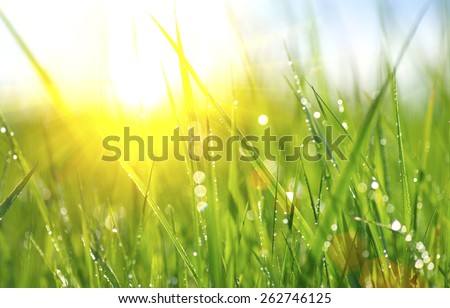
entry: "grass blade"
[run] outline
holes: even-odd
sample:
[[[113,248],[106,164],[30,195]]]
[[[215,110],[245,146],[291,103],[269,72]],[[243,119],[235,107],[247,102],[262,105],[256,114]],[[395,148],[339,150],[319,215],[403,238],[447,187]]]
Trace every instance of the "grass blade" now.
[[[18,197],[25,187],[30,178],[34,172],[37,166],[37,165],[31,169],[20,182],[13,190],[0,204],[0,221],[2,220],[6,213],[10,208],[17,197]]]
[[[156,215],[169,237],[172,241],[177,251],[187,267],[191,274],[196,284],[199,285],[197,280],[198,276],[194,266],[188,257],[186,252],[183,246],[182,246],[166,218],[161,210],[154,200],[149,196],[147,196],[146,200]],[[122,161],[121,164],[122,167],[127,173],[132,180],[135,185],[143,196],[147,195],[146,192],[147,190],[144,184],[132,168],[128,163]]]

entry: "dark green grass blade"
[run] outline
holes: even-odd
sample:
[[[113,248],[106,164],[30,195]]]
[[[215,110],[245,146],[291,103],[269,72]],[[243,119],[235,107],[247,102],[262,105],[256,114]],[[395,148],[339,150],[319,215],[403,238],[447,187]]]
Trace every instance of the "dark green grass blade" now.
[[[13,190],[0,204],[0,221],[2,220],[6,213],[10,208],[17,197],[18,197],[25,187],[30,178],[34,172],[37,166],[37,165],[31,169],[21,181]]]

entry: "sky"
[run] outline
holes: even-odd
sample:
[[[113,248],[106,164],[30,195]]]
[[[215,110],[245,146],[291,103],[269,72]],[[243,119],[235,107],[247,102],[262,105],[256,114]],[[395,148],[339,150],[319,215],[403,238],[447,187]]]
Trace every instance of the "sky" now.
[[[371,90],[376,90],[378,63],[383,45],[376,1],[360,0],[324,0],[310,1],[288,0],[216,0],[179,0],[176,4],[176,14],[186,53],[195,67],[206,80],[233,67],[242,67],[242,42],[244,42],[252,62],[277,80],[281,80],[287,61],[284,43],[305,66],[305,75],[313,77],[320,69],[338,87],[344,87],[350,83],[351,67],[356,67],[361,83]],[[0,7],[37,58],[56,82],[66,100],[73,105],[89,104],[115,96],[131,105],[141,101],[151,106],[166,94],[161,69],[162,64],[171,81],[178,81],[178,67],[174,53],[149,16],[154,16],[171,34],[175,33],[175,2],[155,0],[146,1],[102,0],[59,1],[55,0],[3,0]],[[0,96],[2,108],[18,109],[47,104],[45,91],[27,59],[5,27],[0,22]],[[439,35],[441,13],[436,0],[432,4],[420,27],[399,73],[403,83],[413,85],[419,81],[415,79],[418,62],[431,62],[442,54]],[[389,47],[394,58],[425,1],[407,0],[381,1],[389,33]],[[310,55],[311,26],[316,23],[323,58],[318,62]]]

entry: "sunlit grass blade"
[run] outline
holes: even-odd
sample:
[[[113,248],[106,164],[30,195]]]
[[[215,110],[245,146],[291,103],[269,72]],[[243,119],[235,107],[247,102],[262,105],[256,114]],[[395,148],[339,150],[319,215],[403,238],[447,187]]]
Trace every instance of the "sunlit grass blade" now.
[[[202,81],[190,63],[186,58],[183,52],[172,38],[162,26],[158,22],[155,18],[151,16],[153,20],[175,51],[180,59],[182,59],[184,66],[188,71],[206,98],[209,99],[212,104],[222,117],[228,129],[231,129],[232,125],[232,120],[223,109]],[[251,162],[253,166],[260,176],[263,181],[267,184],[272,195],[277,191],[280,204],[286,205],[290,205],[291,203],[287,197],[284,188],[275,179],[259,156],[256,160]],[[301,216],[296,208],[296,216],[298,223],[298,227],[302,232],[307,240],[308,241],[312,240],[313,236],[311,228],[302,215]],[[245,136],[238,127],[235,127],[235,131],[241,139]],[[289,208],[285,208],[285,210],[289,210]]]
[[[36,166],[32,168],[10,193],[0,204],[0,221],[3,219],[6,213],[10,208],[14,202],[17,197],[18,197],[25,187],[35,170],[37,166],[36,164]]]

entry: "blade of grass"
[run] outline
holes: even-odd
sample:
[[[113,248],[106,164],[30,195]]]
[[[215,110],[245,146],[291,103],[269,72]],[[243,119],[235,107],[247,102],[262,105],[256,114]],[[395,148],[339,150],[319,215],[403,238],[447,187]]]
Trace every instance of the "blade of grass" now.
[[[153,16],[151,17],[175,51],[180,59],[182,59],[184,66],[189,72],[200,89],[203,93],[205,97],[209,99],[213,105],[222,117],[228,129],[231,129],[232,125],[232,121],[214,97],[209,91],[200,78],[190,63],[186,58],[183,52],[172,38]],[[287,205],[291,205],[291,203],[287,197],[284,188],[277,182],[275,178],[270,172],[260,157],[255,161],[251,162],[253,166],[260,176],[263,181],[267,184],[272,195],[275,195],[275,191],[278,191],[278,193],[280,204]],[[298,227],[304,235],[307,241],[311,241],[313,238],[313,233],[310,227],[304,218],[299,212],[298,209],[295,209],[297,220],[298,218]],[[245,136],[238,127],[235,127],[235,131],[241,139]],[[287,212],[290,208],[285,208]]]
[[[20,194],[23,190],[34,172],[37,166],[37,165],[31,169],[19,183],[11,192],[0,204],[0,221],[3,219],[6,213],[10,208],[15,200]]]
[[[403,140],[402,136],[403,134],[401,126],[398,96],[396,76],[396,72],[394,70],[392,78],[392,91],[393,101],[395,105],[396,118],[397,136],[398,149],[399,153],[400,175],[400,179],[402,186],[403,208],[403,212],[405,224],[409,231],[412,225],[411,203],[408,182],[407,171],[405,162],[405,158]]]
[[[378,116],[378,111],[385,93],[393,77],[392,71],[389,73],[382,86],[366,114],[364,121],[349,157],[349,161],[346,165],[336,186],[335,193],[332,197],[332,206],[325,207],[323,213],[320,225],[316,233],[316,240],[313,244],[311,252],[308,257],[308,263],[310,266],[310,271],[312,271],[318,263],[321,257],[322,246],[329,233],[329,229],[335,217],[339,217],[339,213],[346,207],[346,199],[350,181],[359,163],[359,158],[368,138],[372,125]],[[423,17],[429,6],[429,2],[420,12],[410,32],[403,45],[399,55],[395,63],[393,72],[398,67]]]
[[[196,284],[198,285],[198,275],[196,271],[194,266],[188,257],[186,252],[184,248],[178,239],[166,218],[161,210],[154,200],[148,195],[146,200],[154,212],[173,243],[177,251],[184,262]],[[121,161],[121,165],[124,170],[131,179],[141,194],[144,196],[146,195],[146,188],[142,181],[135,172],[132,168],[127,162]]]

